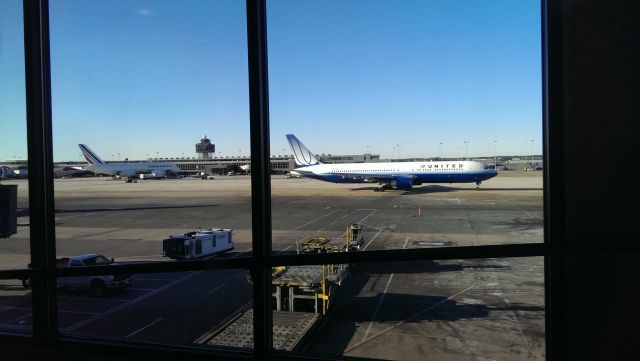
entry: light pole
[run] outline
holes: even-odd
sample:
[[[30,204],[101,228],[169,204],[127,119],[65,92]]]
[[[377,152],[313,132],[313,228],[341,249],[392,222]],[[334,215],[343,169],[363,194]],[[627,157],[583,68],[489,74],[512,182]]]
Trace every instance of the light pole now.
[[[443,154],[443,147],[444,143],[440,142],[439,144],[440,148],[440,160],[442,160]]]
[[[531,166],[532,170],[534,168],[533,165],[533,154],[534,144],[534,140],[532,139],[530,140],[531,146]]]
[[[468,160],[468,144],[471,142],[467,141],[464,141],[465,147],[465,160]]]
[[[499,141],[495,140],[492,142],[495,143],[494,146],[495,155],[494,158],[494,169],[498,170],[497,169],[497,142]]]

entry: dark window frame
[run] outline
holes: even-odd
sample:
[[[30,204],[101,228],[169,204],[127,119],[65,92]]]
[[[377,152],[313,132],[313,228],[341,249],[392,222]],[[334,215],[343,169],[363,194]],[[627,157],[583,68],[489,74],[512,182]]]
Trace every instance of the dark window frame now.
[[[148,263],[114,266],[96,266],[77,268],[56,268],[53,180],[52,136],[48,0],[23,0],[25,47],[25,64],[29,182],[31,269],[0,270],[0,279],[32,278],[33,337],[0,334],[0,344],[32,347],[43,352],[96,352],[117,357],[126,352],[127,357],[150,359],[173,354],[198,359],[219,355],[235,359],[275,356],[281,358],[302,359],[293,355],[272,350],[271,309],[271,267],[278,265],[324,264],[459,259],[545,256],[545,334],[547,359],[561,358],[564,353],[564,325],[558,313],[565,307],[562,292],[564,288],[563,271],[566,257],[576,253],[600,252],[600,249],[567,247],[564,237],[563,166],[562,71],[561,0],[541,0],[543,104],[544,212],[544,243],[438,248],[434,249],[390,250],[309,255],[273,255],[271,247],[271,195],[269,171],[269,113],[267,51],[266,0],[246,0],[248,49],[252,184],[252,256],[244,258],[201,260],[165,263]],[[253,352],[241,353],[186,347],[153,345],[65,336],[60,334],[57,327],[56,277],[106,274],[172,272],[229,268],[247,268],[253,276],[254,322],[255,343]],[[325,359],[342,358],[329,356]]]

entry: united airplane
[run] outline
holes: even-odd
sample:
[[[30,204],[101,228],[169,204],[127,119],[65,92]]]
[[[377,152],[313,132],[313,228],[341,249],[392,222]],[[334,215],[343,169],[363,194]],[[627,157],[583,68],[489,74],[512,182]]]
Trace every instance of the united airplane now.
[[[311,178],[336,183],[378,183],[377,191],[392,188],[404,190],[411,190],[414,185],[421,185],[425,183],[475,183],[478,190],[482,181],[489,179],[497,175],[497,170],[479,161],[458,161],[390,162],[358,163],[326,164],[319,161],[313,153],[292,134],[285,135],[292,149],[297,168],[294,171]]]
[[[79,144],[83,154],[89,165],[81,169],[86,170],[99,174],[105,174],[113,176],[114,178],[125,177],[130,178],[135,177],[141,174],[148,174],[155,178],[161,178],[170,175],[177,175],[181,170],[176,164],[170,163],[148,162],[107,163],[101,160],[87,145]]]

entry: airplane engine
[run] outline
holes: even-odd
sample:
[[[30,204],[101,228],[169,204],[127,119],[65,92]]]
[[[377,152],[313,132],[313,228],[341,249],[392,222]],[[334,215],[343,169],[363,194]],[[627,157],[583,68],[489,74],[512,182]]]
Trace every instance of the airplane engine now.
[[[392,187],[403,190],[411,190],[412,188],[413,183],[413,179],[409,177],[398,177],[393,180],[390,183]]]
[[[157,170],[152,173],[152,174],[154,178],[161,178],[165,177],[165,171],[159,170]]]

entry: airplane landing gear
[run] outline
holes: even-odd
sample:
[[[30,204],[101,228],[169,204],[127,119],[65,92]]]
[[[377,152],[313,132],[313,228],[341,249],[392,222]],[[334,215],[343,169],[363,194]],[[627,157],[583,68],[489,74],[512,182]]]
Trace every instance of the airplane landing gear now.
[[[476,181],[476,190],[478,191],[480,190],[480,186],[481,182],[480,181]]]

